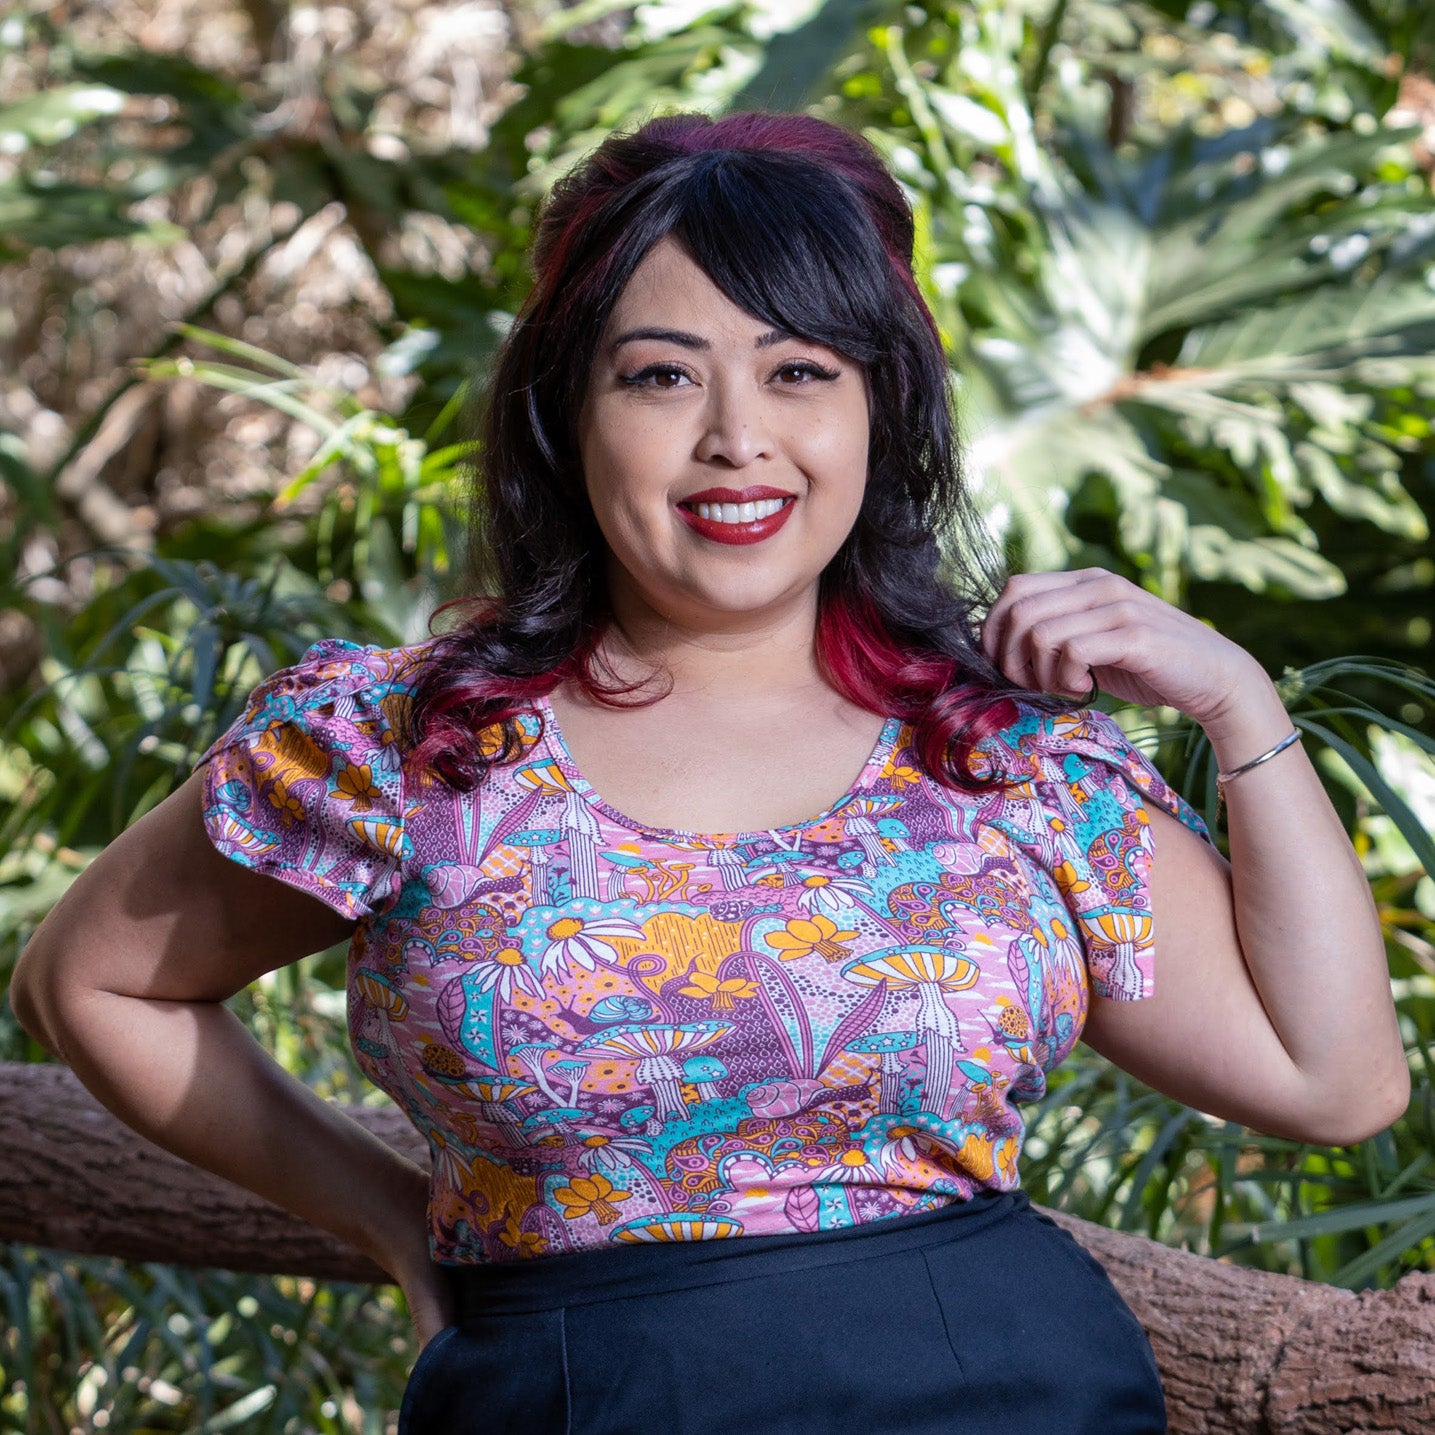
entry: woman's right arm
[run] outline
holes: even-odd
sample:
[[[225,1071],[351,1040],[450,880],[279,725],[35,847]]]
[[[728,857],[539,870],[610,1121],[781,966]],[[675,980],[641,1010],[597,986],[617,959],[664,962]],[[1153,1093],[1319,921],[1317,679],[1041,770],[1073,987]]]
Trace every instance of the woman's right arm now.
[[[356,1245],[393,1275],[409,1295],[416,1330],[424,1340],[448,1321],[443,1295],[427,1262],[427,1174],[282,1069],[222,1003],[260,975],[345,939],[354,925],[316,898],[222,856],[210,842],[202,822],[203,770],[110,844],[81,874],[32,936],[15,970],[9,996],[20,1024],[68,1066],[103,1105],[143,1136],[197,1166],[218,1174]]]

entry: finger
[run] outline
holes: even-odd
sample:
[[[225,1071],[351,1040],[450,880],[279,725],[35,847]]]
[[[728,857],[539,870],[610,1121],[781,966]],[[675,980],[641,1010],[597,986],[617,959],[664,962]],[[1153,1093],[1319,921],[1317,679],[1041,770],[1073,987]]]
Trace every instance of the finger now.
[[[1007,578],[999,595],[988,611],[982,625],[982,645],[989,659],[997,665],[1010,613],[1014,605],[1028,596],[1047,590],[1069,589],[1077,580],[1077,574],[1065,571],[1015,574]]]
[[[1008,650],[1015,646],[1028,626],[1054,614],[1094,607],[1122,590],[1117,585],[1135,587],[1107,570],[1093,568],[1066,572],[1013,575],[989,612],[983,631],[983,646],[993,664],[1012,676],[1003,660]],[[1023,675],[1011,679],[1025,685],[1029,679]]]
[[[1037,622],[1026,631],[1022,644],[1023,662],[1043,691],[1080,696],[1089,693],[1097,668],[1144,668],[1153,629],[1132,621],[1130,605],[1124,599],[1093,610],[1060,613]]]
[[[1151,609],[1153,604],[1164,610],[1165,604],[1118,578],[1112,585],[1090,585],[1079,601],[1047,593],[1015,605],[1008,618],[1003,640],[1007,653],[1023,667],[1029,665],[1032,674],[1047,691],[1056,680],[1053,654],[1058,647],[1077,634],[1124,627],[1134,630],[1150,626],[1159,614]]]

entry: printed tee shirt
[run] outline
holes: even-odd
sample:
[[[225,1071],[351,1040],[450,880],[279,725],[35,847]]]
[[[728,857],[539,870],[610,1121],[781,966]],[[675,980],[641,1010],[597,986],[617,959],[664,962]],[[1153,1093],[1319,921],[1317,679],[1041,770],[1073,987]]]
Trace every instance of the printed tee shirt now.
[[[206,752],[205,825],[222,854],[311,894],[357,922],[348,959],[348,1022],[356,1060],[426,1137],[431,1151],[430,1250],[439,1263],[513,1261],[631,1242],[666,1242],[829,1230],[916,1212],[1019,1184],[1022,1114],[1081,1036],[1091,992],[1116,1001],[1150,996],[1155,952],[1146,877],[1152,844],[1144,802],[1156,802],[1202,836],[1206,827],[1105,713],[1083,709],[1052,717],[1031,708],[978,746],[978,771],[1012,779],[977,795],[951,791],[922,772],[905,723],[890,718],[856,781],[828,810],[802,824],[708,835],[649,827],[608,806],[574,764],[546,698],[522,720],[523,752],[467,794],[406,766],[395,734],[426,644],[386,650],[326,639],[254,690],[240,719]]]

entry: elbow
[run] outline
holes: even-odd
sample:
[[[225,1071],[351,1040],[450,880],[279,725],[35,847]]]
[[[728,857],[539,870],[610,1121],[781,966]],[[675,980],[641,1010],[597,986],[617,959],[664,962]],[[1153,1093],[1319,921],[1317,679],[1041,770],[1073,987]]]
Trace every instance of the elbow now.
[[[28,948],[21,955],[13,972],[7,994],[11,1009],[19,1026],[44,1049],[54,1056],[63,1058],[58,1044],[50,1034],[51,1029],[44,1014],[44,1004],[36,989],[34,956]]]
[[[1342,1110],[1329,1107],[1312,1117],[1312,1130],[1307,1139],[1333,1147],[1353,1147],[1386,1131],[1405,1115],[1413,1092],[1408,1066],[1403,1065],[1386,1081],[1374,1086],[1366,1092],[1362,1101]]]

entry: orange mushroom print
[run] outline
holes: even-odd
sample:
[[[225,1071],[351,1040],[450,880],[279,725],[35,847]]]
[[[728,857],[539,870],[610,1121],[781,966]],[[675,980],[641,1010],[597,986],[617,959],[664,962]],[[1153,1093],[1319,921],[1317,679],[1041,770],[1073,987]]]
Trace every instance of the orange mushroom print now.
[[[480,792],[461,792],[390,762],[389,715],[404,698],[424,645],[382,651],[328,640],[254,692],[248,710],[212,751],[206,799],[210,832],[233,857],[363,913],[351,951],[350,1024],[357,1059],[424,1132],[443,1134],[430,1213],[433,1254],[440,1261],[515,1261],[610,1244],[838,1229],[1018,1185],[1022,1114],[1080,1037],[1091,992],[1122,1001],[1150,994],[1153,968],[1145,802],[1158,803],[1200,833],[1200,820],[1101,712],[1052,717],[1028,708],[978,746],[977,762],[1009,779],[976,799],[927,779],[904,722],[891,718],[851,790],[800,827],[703,834],[644,827],[606,803],[575,766],[546,698],[524,718],[519,760],[496,766]],[[270,731],[281,720],[305,739],[277,745]]]

